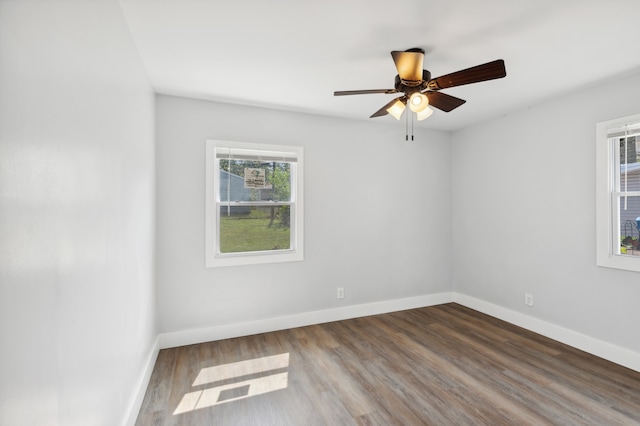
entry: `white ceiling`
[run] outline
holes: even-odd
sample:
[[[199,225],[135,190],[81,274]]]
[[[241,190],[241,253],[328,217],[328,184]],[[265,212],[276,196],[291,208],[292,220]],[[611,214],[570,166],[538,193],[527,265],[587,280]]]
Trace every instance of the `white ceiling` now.
[[[396,72],[390,51],[419,47],[426,51],[425,66],[435,77],[497,59],[505,59],[507,78],[443,90],[468,102],[449,114],[438,110],[419,126],[434,129],[453,130],[528,107],[545,100],[640,71],[640,0],[217,0],[120,0],[130,29],[155,90],[159,93],[348,118],[394,122],[393,117],[367,118],[394,97],[386,94],[333,97],[334,90],[392,89]]]

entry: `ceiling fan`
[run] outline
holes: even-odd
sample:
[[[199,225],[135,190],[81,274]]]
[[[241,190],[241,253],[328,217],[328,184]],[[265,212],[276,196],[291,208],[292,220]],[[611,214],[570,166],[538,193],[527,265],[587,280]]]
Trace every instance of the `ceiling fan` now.
[[[423,120],[432,114],[433,110],[427,107],[430,105],[445,112],[449,112],[465,103],[465,100],[439,92],[442,89],[506,77],[506,71],[503,59],[497,60],[432,79],[429,70],[423,70],[424,50],[420,48],[413,48],[405,51],[392,51],[391,54],[398,72],[393,89],[338,91],[334,92],[334,96],[382,93],[386,94],[403,93],[403,95],[394,99],[370,116],[370,118],[379,117],[389,114],[399,120],[407,105],[417,116],[418,121]]]

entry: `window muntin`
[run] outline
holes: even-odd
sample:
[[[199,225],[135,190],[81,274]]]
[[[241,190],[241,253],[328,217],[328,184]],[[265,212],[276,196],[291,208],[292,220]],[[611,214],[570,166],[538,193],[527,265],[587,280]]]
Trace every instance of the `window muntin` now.
[[[597,168],[596,198],[597,202],[597,255],[598,265],[636,271],[640,271],[640,200],[640,115],[597,124],[597,148],[596,152]]]
[[[216,141],[207,141],[207,266],[218,266],[303,260],[302,235],[302,148],[296,147]]]

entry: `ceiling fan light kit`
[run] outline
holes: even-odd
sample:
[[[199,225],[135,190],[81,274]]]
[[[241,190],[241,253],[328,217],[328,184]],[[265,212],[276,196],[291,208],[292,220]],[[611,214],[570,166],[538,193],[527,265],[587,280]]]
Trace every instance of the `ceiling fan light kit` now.
[[[400,100],[398,99],[393,102],[393,103],[390,107],[385,110],[397,120],[399,120],[401,117],[406,107],[404,103]]]
[[[428,106],[429,102],[427,96],[419,92],[415,92],[409,97],[410,108],[412,111],[418,113],[424,111]]]
[[[386,94],[403,93],[403,95],[391,101],[370,116],[370,118],[383,116],[388,114],[399,120],[408,104],[410,110],[416,113],[417,120],[421,121],[430,116],[433,112],[429,105],[445,112],[449,112],[465,103],[467,101],[439,92],[442,89],[491,80],[506,77],[506,71],[503,59],[497,60],[432,79],[429,71],[423,69],[424,56],[425,52],[420,48],[413,48],[405,51],[392,51],[391,54],[398,72],[395,78],[394,89],[385,89],[338,91],[334,92],[334,96],[365,94]]]
[[[417,120],[420,121],[421,121],[427,118],[432,115],[433,111],[433,109],[426,107],[423,111],[419,112],[417,112]]]

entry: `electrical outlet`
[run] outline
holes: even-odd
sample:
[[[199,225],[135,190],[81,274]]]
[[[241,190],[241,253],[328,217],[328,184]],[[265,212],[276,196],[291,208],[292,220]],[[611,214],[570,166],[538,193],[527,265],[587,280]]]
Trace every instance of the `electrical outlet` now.
[[[343,287],[339,287],[338,289],[337,287],[337,298],[339,299],[343,299],[344,297],[344,289]]]
[[[532,307],[533,307],[534,303],[533,295],[529,293],[525,293],[525,297],[524,301],[525,305]]]

